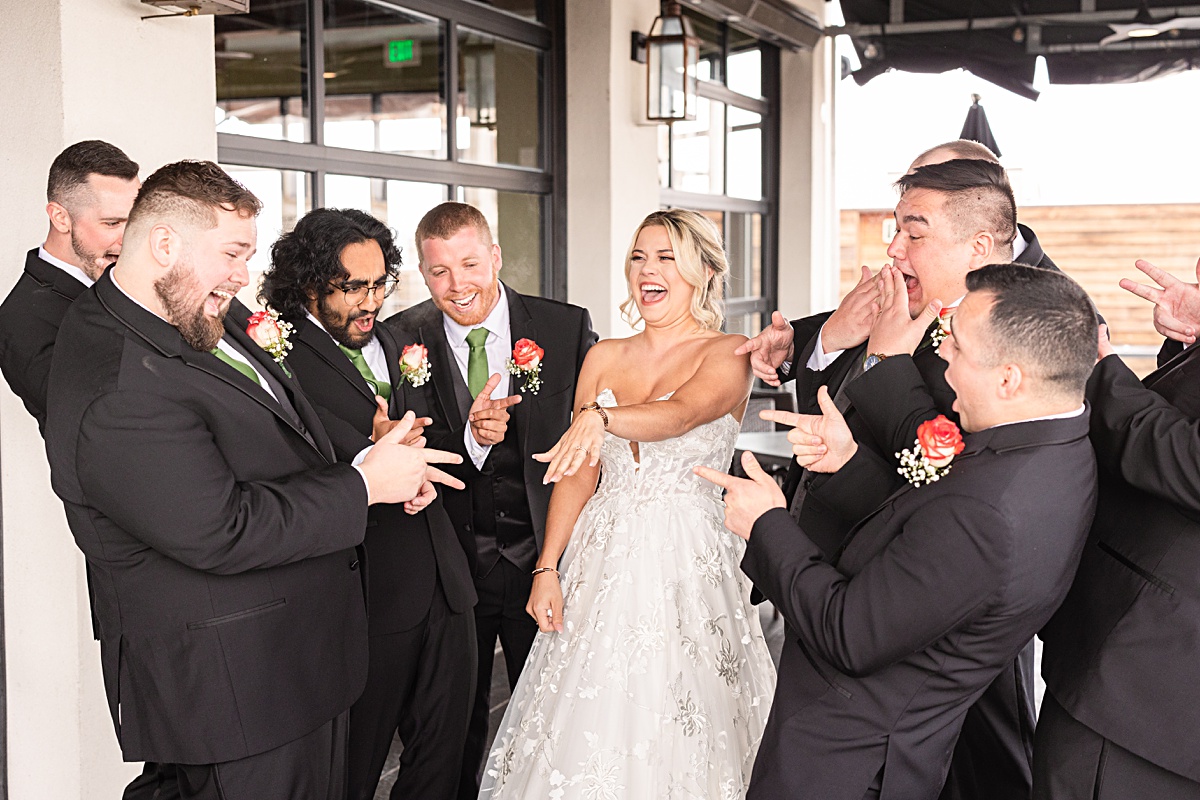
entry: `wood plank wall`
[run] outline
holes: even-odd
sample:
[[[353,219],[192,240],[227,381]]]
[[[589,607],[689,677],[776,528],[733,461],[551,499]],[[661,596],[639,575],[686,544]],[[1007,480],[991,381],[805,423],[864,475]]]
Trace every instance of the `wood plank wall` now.
[[[1110,325],[1114,344],[1157,349],[1162,340],[1152,325],[1152,305],[1118,287],[1118,280],[1124,276],[1145,283],[1150,281],[1132,265],[1141,257],[1185,280],[1196,282],[1196,262],[1200,255],[1200,205],[1191,204],[1021,207],[1019,221],[1033,229],[1050,257],[1087,290]],[[841,215],[841,294],[845,294],[857,281],[864,264],[875,270],[889,262],[883,237],[885,222],[892,218],[889,210],[842,210]],[[1126,356],[1126,361],[1142,376],[1153,369],[1154,358]]]

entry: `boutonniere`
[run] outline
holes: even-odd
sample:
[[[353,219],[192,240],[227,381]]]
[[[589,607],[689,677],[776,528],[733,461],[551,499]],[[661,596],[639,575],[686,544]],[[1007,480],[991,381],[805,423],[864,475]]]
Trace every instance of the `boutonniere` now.
[[[523,385],[519,388],[521,392],[529,391],[536,395],[541,387],[540,368],[545,351],[537,345],[535,341],[523,338],[516,342],[511,356],[506,363],[507,371],[514,376],[523,375],[525,379]]]
[[[423,344],[413,343],[404,348],[401,355],[399,366],[402,381],[406,381],[415,387],[420,387],[428,381],[431,373],[428,357],[428,350]]]
[[[944,308],[940,311],[936,326],[930,336],[932,348],[940,355],[940,344],[951,334],[950,321],[956,307]]]
[[[268,352],[278,364],[283,365],[284,360],[293,346],[289,339],[294,327],[280,318],[278,312],[272,309],[254,312],[249,318],[245,332],[254,342]]]
[[[897,471],[916,487],[936,482],[950,470],[952,459],[965,448],[960,429],[942,414],[919,425],[914,450],[905,449],[896,455],[901,465]]]

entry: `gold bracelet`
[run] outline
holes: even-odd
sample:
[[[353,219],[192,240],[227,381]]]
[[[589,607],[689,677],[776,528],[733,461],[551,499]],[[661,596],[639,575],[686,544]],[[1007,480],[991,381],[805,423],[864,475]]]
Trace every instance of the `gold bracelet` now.
[[[541,573],[552,572],[558,575],[559,571],[553,567],[540,567],[532,570],[532,576],[536,576]]]
[[[605,430],[608,430],[609,426],[609,419],[605,409],[600,406],[597,402],[593,402],[580,407],[579,411],[581,413],[588,410],[596,411],[600,416]]]

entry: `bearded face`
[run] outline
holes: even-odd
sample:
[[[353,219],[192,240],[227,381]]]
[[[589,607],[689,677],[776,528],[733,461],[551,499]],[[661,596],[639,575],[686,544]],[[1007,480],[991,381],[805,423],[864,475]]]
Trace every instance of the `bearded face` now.
[[[208,294],[201,291],[192,260],[185,256],[162,278],[155,282],[154,289],[167,314],[168,321],[176,327],[186,342],[197,351],[208,352],[213,350],[224,334],[223,320],[229,307],[229,299],[213,308],[209,308]]]

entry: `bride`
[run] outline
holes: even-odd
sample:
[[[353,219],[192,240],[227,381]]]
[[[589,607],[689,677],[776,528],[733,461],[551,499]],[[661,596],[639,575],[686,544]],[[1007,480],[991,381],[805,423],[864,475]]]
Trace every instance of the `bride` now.
[[[691,474],[694,464],[727,470],[752,380],[748,359],[733,354],[745,337],[720,333],[722,285],[728,268],[716,225],[698,213],[677,209],[650,214],[637,229],[625,266],[631,294],[621,309],[633,323],[639,316],[646,329],[629,338],[602,341],[589,351],[579,377],[574,422],[556,446],[538,459],[549,462],[545,480],[554,482],[545,539],[527,609],[540,629],[489,755],[480,796],[492,800],[511,798],[743,798],[774,691],[775,674],[749,594],[750,584],[739,568],[744,542],[723,532],[721,490]]]

